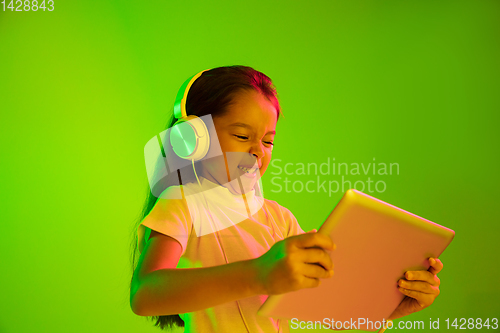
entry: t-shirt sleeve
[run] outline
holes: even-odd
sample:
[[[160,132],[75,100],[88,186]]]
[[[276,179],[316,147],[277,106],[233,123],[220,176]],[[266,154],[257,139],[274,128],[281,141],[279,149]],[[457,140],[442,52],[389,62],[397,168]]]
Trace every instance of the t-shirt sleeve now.
[[[182,248],[182,256],[185,252],[192,227],[192,219],[184,196],[184,192],[181,186],[171,186],[164,191],[157,201],[155,205],[147,216],[142,221],[138,227],[137,231],[138,235],[138,248],[141,253],[151,233],[151,230],[170,236],[179,242]],[[183,198],[181,199],[170,199],[172,198]]]
[[[280,208],[283,214],[283,216],[285,220],[288,231],[287,235],[285,236],[288,237],[293,236],[305,233],[299,225],[297,220],[290,210],[282,206],[280,206]]]

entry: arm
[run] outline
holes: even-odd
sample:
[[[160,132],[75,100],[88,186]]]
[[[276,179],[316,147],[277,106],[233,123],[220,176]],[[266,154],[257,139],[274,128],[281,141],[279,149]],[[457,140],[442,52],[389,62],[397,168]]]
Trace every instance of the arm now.
[[[200,310],[235,300],[265,293],[256,281],[256,272],[251,260],[235,262],[225,265],[203,268],[175,269],[181,254],[181,246],[174,238],[152,231],[152,235],[142,252],[139,262],[133,277],[130,302],[133,312],[142,316],[151,316],[177,314]]]
[[[154,232],[143,250],[133,277],[130,302],[133,312],[142,316],[152,316],[176,314],[200,310],[243,298],[264,294],[279,294],[308,287],[309,288],[318,287],[320,278],[328,278],[333,275],[331,259],[323,250],[314,247],[322,247],[333,251],[334,245],[330,238],[324,235],[308,233],[288,238],[274,244],[269,251],[257,258],[223,265],[204,268],[176,269],[181,252],[181,246],[174,238]],[[308,263],[319,263],[322,265],[313,265]]]

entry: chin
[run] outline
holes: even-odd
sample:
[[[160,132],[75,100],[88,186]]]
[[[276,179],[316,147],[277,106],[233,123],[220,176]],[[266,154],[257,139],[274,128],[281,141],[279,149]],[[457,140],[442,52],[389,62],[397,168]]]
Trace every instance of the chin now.
[[[253,179],[249,179],[244,176],[242,176],[238,178],[240,179],[234,179],[227,185],[232,187],[232,188],[236,193],[241,194],[249,192],[253,190],[258,179],[258,178]]]

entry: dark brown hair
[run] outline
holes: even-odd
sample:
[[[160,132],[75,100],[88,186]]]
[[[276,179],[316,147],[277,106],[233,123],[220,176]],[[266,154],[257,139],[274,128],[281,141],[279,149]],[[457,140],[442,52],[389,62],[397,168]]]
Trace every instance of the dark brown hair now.
[[[237,95],[242,92],[254,90],[264,95],[275,107],[277,111],[277,117],[281,116],[281,111],[276,90],[270,78],[264,74],[248,66],[235,65],[213,68],[203,73],[192,85],[189,91],[186,102],[186,111],[187,115],[203,116],[209,114],[214,118],[225,114]],[[152,192],[148,183],[143,208],[133,226],[131,247],[132,251],[132,277],[137,264],[137,258],[139,254],[137,228],[154,207],[158,199]],[[171,329],[174,325],[184,327],[184,322],[179,315],[149,316],[160,329]],[[155,193],[160,193],[169,186],[178,184],[177,173],[173,172],[158,183],[159,190],[155,188]],[[194,181],[195,177],[191,167],[182,171],[182,184]],[[176,123],[173,113],[165,129],[172,127]],[[132,279],[130,286],[132,288]]]

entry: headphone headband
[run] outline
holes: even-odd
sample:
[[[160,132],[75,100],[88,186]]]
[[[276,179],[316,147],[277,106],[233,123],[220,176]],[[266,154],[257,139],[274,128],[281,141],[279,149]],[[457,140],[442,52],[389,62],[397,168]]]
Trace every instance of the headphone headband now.
[[[195,82],[197,78],[201,76],[203,72],[210,70],[211,69],[206,69],[192,76],[185,81],[180,88],[177,94],[176,99],[174,105],[174,118],[179,119],[187,117],[186,106],[185,106],[189,90],[194,82]]]

